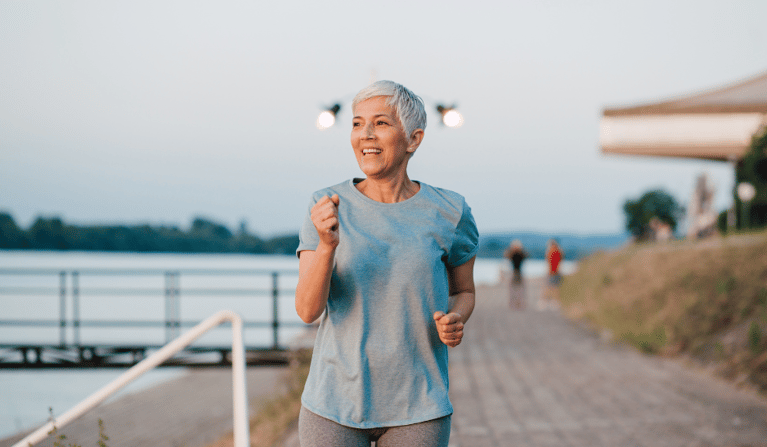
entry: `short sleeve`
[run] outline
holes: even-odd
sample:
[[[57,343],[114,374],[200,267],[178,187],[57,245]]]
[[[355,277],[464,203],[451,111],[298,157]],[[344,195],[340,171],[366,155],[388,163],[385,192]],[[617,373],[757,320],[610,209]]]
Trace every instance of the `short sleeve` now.
[[[462,215],[457,225],[447,261],[447,265],[451,267],[456,267],[462,265],[476,255],[479,247],[478,240],[479,237],[477,228],[469,206],[464,201]]]
[[[308,250],[315,251],[319,243],[319,236],[315,227],[311,219],[311,210],[317,201],[316,197],[312,197],[308,207],[307,212],[299,233],[299,244],[296,251],[297,257],[301,251]]]

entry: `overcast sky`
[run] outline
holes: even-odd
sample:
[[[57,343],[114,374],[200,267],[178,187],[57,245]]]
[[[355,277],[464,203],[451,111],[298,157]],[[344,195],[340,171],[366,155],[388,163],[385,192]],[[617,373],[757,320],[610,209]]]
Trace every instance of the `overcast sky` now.
[[[507,2],[425,1],[389,2],[77,1],[0,2],[0,210],[10,212],[25,229],[37,215],[58,216],[74,224],[167,224],[188,227],[193,216],[207,216],[235,229],[244,218],[252,232],[267,236],[298,231],[312,191],[360,175],[349,141],[351,97],[373,79],[389,79],[402,83],[424,98],[430,114],[425,139],[409,168],[411,178],[459,192],[467,198],[481,231],[526,230],[549,232],[612,233],[624,230],[623,201],[661,187],[686,204],[697,176],[706,171],[718,186],[717,208],[729,207],[732,170],[724,163],[602,155],[597,141],[602,108],[657,101],[742,80],[767,70],[767,1],[563,1]],[[441,127],[434,107],[439,102],[458,104],[466,122],[458,130]],[[338,124],[323,132],[314,126],[320,108],[338,101],[343,105]]]

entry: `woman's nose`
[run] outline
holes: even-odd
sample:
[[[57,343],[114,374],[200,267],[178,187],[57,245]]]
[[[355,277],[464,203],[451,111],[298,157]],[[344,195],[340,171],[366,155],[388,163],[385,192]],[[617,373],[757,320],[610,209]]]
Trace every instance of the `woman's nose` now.
[[[365,127],[365,134],[364,132],[365,138],[374,138],[375,136],[374,127],[371,125],[369,125]]]

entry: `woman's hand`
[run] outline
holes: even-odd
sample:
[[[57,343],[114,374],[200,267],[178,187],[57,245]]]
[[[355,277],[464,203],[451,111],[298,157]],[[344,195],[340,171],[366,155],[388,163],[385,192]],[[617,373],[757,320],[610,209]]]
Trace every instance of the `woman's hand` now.
[[[339,242],[339,225],[338,214],[339,196],[336,194],[331,197],[325,196],[320,199],[311,209],[311,219],[318,233],[320,239],[320,243],[326,245],[331,248],[337,247]]]
[[[473,312],[475,301],[475,290],[473,278],[473,268],[475,257],[472,258],[460,266],[448,267],[448,279],[450,287],[450,297],[453,304],[447,314],[438,310],[433,316],[441,341],[448,346],[453,347],[458,346],[462,341],[464,325]]]
[[[433,315],[440,339],[446,346],[454,347],[458,346],[462,341],[464,324],[461,319],[461,315],[455,312],[447,314],[440,311]]]

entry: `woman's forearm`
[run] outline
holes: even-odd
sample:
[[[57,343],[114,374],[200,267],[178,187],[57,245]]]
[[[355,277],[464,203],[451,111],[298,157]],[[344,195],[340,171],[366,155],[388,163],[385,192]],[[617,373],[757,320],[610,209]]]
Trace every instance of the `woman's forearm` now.
[[[448,313],[456,313],[461,315],[461,322],[466,323],[471,315],[475,305],[475,293],[467,291],[455,294],[451,298],[452,305]]]
[[[459,266],[455,267],[448,267],[448,279],[450,286],[450,308],[449,313],[458,313],[461,317],[461,322],[466,323],[471,315],[475,305],[475,293],[476,293],[473,276],[473,270],[475,259],[473,256],[470,260]]]
[[[302,251],[299,260],[299,279],[296,291],[296,311],[303,322],[310,323],[316,320],[323,312],[327,304],[334,261],[335,249],[320,244],[316,251]]]

